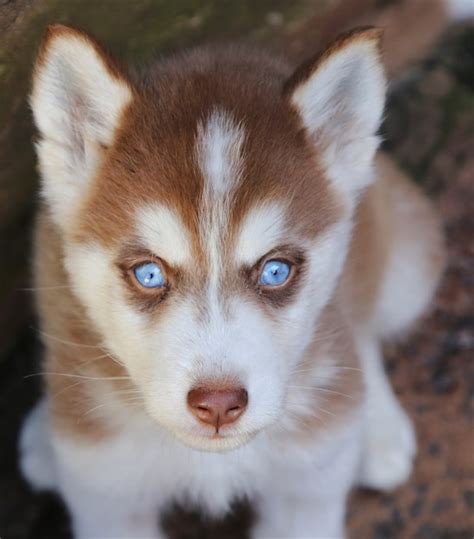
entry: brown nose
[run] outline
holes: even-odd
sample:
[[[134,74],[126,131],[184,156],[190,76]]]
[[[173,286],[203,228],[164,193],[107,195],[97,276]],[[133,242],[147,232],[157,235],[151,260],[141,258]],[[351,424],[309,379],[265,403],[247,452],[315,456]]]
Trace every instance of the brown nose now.
[[[236,421],[243,413],[248,403],[248,395],[246,390],[242,388],[214,389],[210,389],[202,387],[198,387],[189,391],[187,398],[189,408],[196,418],[202,422],[214,426],[217,433],[222,425],[230,424]]]

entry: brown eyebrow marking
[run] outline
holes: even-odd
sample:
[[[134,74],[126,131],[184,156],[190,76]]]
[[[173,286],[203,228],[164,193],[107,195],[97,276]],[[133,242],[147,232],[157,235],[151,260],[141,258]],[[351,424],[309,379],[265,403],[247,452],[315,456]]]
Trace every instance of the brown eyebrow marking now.
[[[133,240],[124,245],[120,250],[116,258],[116,265],[130,268],[143,261],[148,260],[158,260],[165,263],[165,260],[160,257],[158,253],[153,252],[142,244],[140,240],[133,241]]]

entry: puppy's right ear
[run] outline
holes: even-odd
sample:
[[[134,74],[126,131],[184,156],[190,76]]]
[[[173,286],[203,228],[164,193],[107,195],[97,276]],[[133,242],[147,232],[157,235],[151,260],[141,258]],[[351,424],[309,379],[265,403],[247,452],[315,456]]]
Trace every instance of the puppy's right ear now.
[[[318,149],[328,176],[342,192],[348,193],[351,197],[373,180],[371,166],[379,141],[377,133],[383,112],[386,82],[380,52],[381,30],[376,28],[364,28],[355,30],[340,37],[321,54],[300,67],[286,83],[285,94],[291,105],[299,115],[310,140]]]
[[[50,209],[53,219],[61,226],[65,226],[78,203],[87,190],[104,148],[110,145],[123,112],[132,99],[133,94],[129,82],[103,50],[91,37],[81,31],[61,25],[56,25],[48,28],[35,64],[32,93],[30,99],[36,125],[40,136],[37,149],[42,180],[42,192]]]

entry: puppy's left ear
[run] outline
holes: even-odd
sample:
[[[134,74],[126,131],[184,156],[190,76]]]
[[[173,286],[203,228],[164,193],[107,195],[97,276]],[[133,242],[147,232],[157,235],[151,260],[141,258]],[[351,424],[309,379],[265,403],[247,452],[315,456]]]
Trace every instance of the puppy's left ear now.
[[[379,143],[377,133],[383,112],[385,95],[386,81],[380,55],[380,46],[382,30],[375,28],[364,28],[352,32],[341,37],[322,54],[300,67],[287,82],[284,89],[286,97],[299,114],[311,140],[317,148],[328,176],[342,191],[355,193],[372,181],[371,163]]]

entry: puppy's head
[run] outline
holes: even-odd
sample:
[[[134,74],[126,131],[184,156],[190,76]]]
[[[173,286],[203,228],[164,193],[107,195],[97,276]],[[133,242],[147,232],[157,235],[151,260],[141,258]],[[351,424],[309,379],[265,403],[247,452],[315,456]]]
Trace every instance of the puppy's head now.
[[[65,265],[75,292],[108,348],[123,363],[143,395],[148,414],[185,442],[197,448],[215,450],[235,447],[285,416],[288,387],[315,334],[321,312],[330,301],[344,263],[351,230],[351,214],[358,194],[372,179],[371,163],[377,146],[376,133],[382,113],[385,83],[378,50],[380,32],[370,28],[344,36],[323,54],[291,74],[277,62],[248,51],[227,49],[222,51],[196,50],[159,64],[134,79],[123,74],[90,36],[64,26],[51,27],[37,59],[31,102],[40,137],[37,145],[44,198],[63,239]]]

